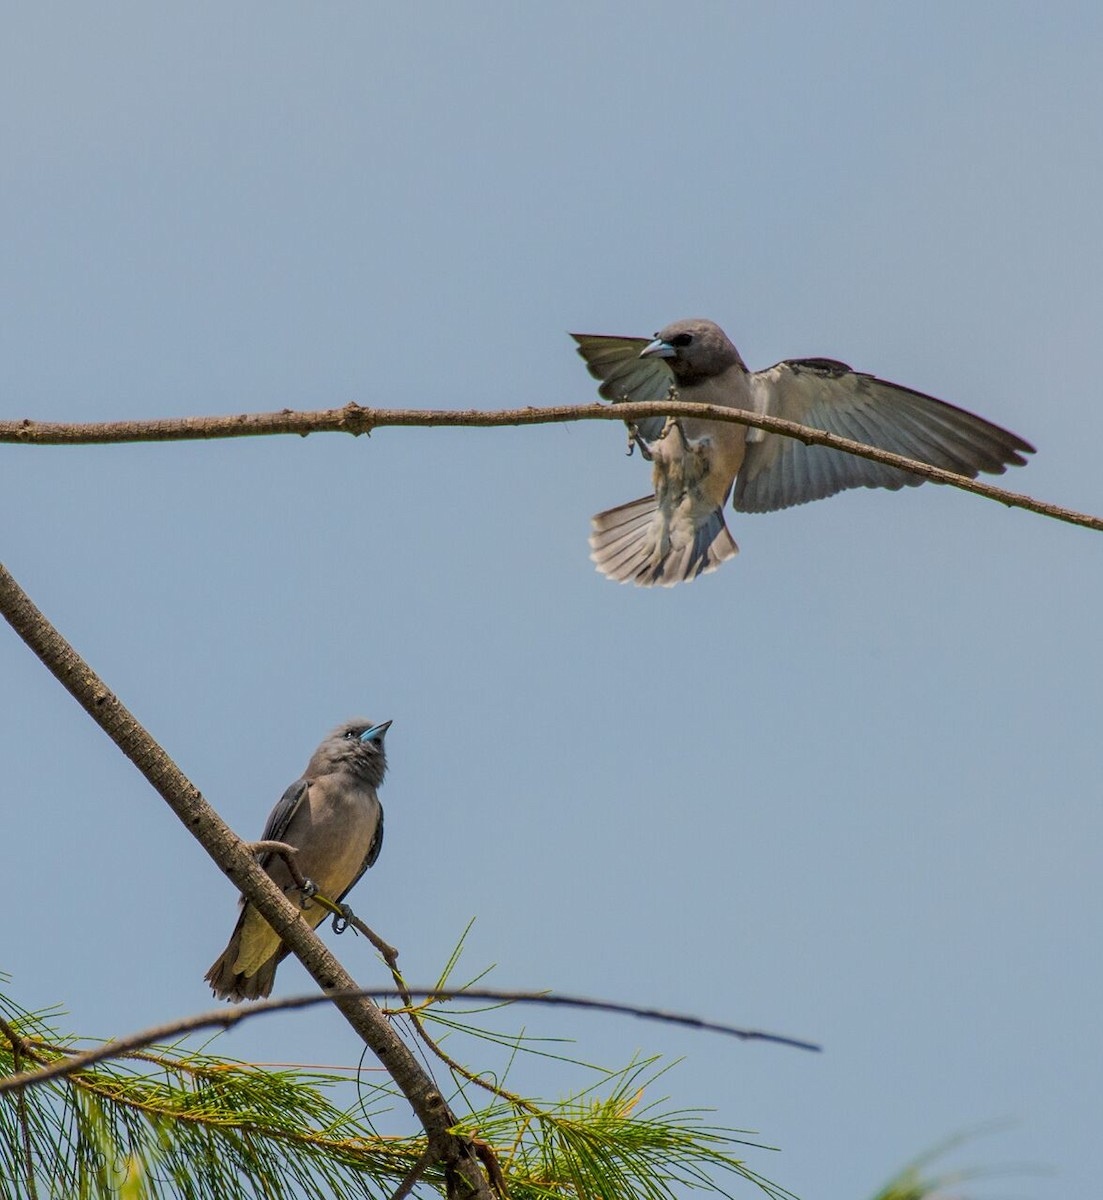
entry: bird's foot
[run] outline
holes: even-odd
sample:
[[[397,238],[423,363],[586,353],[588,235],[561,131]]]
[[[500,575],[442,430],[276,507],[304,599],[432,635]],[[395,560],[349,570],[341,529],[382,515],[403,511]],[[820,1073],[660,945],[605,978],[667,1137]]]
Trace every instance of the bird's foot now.
[[[680,418],[676,416],[667,416],[664,426],[657,440],[664,440],[672,431],[676,429],[681,438],[683,445],[687,444],[687,439]]]
[[[335,913],[332,918],[332,928],[335,934],[341,934],[348,928],[350,923],[354,916],[353,912],[348,904],[341,903],[337,906],[340,910],[340,914]]]
[[[310,878],[305,878],[300,889],[300,907],[304,909],[310,907],[310,899],[319,892],[317,885]]]

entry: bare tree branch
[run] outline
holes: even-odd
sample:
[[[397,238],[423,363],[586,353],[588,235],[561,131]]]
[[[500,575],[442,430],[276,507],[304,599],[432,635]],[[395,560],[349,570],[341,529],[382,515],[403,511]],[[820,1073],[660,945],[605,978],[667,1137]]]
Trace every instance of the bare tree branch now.
[[[412,1106],[439,1161],[444,1165],[450,1192],[492,1200],[491,1190],[470,1142],[449,1132],[457,1120],[427,1072],[381,1013],[260,866],[250,852],[157,743],[33,603],[4,566],[0,564],[0,610],[27,645],[147,779],[240,892],[246,896],[301,961],[325,993],[338,993],[332,1001],[379,1059]]]
[[[1097,531],[1103,531],[1103,519],[964,477],[918,461],[790,421],[721,406],[665,401],[645,403],[592,404],[499,410],[410,410],[364,407],[352,402],[342,408],[309,412],[290,410],[266,413],[89,423],[36,422],[28,419],[0,421],[0,442],[28,445],[72,445],[199,440],[255,436],[337,432],[359,435],[384,427],[485,427],[524,426],[585,420],[639,421],[649,417],[672,415],[736,423],[850,453],[1020,509]]]
[[[308,1008],[318,1004],[358,998],[399,998],[409,1005],[409,997],[416,996],[435,1002],[472,1000],[588,1009],[678,1025],[746,1040],[763,1041],[815,1052],[821,1051],[820,1045],[799,1039],[758,1030],[745,1029],[678,1012],[556,993],[490,989],[462,989],[454,991],[403,986],[398,988],[335,990],[323,995],[313,994],[254,1002],[193,1015],[112,1040],[90,1050],[75,1053],[37,1069],[0,1079],[0,1094],[80,1072],[101,1061],[127,1056],[145,1047],[168,1042],[201,1029],[216,1027],[227,1029],[259,1014]],[[37,1043],[34,1039],[26,1039],[26,1047],[32,1051]],[[391,1015],[403,1015],[406,1009],[388,1010]]]

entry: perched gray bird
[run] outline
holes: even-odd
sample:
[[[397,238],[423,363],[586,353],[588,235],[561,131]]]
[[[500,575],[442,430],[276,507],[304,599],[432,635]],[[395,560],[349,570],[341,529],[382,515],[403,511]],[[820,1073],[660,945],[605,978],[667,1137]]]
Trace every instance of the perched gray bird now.
[[[383,838],[383,810],[376,793],[386,773],[384,737],[392,721],[378,723],[360,719],[347,722],[330,733],[313,754],[302,777],[287,789],[269,816],[261,839],[286,842],[299,850],[295,860],[300,871],[325,896],[338,904],[379,856]],[[289,952],[271,927],[243,897],[240,915],[228,945],[205,976],[216,997],[236,1002],[270,995],[277,966]],[[264,852],[257,861],[295,903],[304,900],[282,857]],[[315,928],[328,912],[308,899],[302,915]]]
[[[913,390],[856,371],[838,361],[817,358],[788,360],[752,374],[725,333],[710,320],[690,319],[673,323],[649,339],[572,334],[592,376],[602,381],[598,394],[612,402],[677,400],[727,406],[797,422],[973,478],[981,471],[1003,474],[1008,464],[1023,465],[1034,448],[1016,435],[966,411]],[[921,477],[840,451],[732,423],[656,417],[629,424],[630,436],[653,467],[654,494],[595,515],[590,541],[597,570],[618,582],[670,586],[712,571],[739,551],[724,522],[723,507],[734,485],[733,508],[748,513],[786,508],[860,486],[896,489],[925,482]]]

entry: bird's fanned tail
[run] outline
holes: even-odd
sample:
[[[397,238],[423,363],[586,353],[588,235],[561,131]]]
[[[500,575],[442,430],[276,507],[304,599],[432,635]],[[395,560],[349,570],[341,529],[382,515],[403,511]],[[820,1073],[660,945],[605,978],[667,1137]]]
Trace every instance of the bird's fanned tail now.
[[[692,537],[678,543],[672,540],[653,494],[598,514],[592,518],[591,557],[600,573],[620,583],[632,582],[638,586],[671,586],[715,570],[720,564],[738,553],[738,547],[727,529],[721,508],[714,509],[694,528]]]
[[[235,933],[226,949],[212,965],[205,977],[217,998],[235,1003],[245,1000],[263,999],[271,994],[277,967],[289,951],[282,945],[251,976],[235,969],[239,953],[239,930]]]

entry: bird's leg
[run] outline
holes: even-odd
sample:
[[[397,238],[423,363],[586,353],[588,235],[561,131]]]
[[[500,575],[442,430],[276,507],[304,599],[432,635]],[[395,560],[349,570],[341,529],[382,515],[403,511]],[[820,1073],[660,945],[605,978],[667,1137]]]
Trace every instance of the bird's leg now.
[[[626,453],[630,457],[638,446],[644,459],[649,462],[653,460],[652,446],[642,435],[637,424],[633,422],[626,422],[628,433],[628,445]]]
[[[657,440],[661,440],[672,430],[676,430],[682,434],[682,445],[688,444],[685,438],[685,431],[682,427],[682,420],[676,416],[667,416],[665,425]],[[672,383],[666,393],[667,400],[679,401],[682,397],[678,395],[678,389]]]
[[[343,933],[351,924],[356,930],[364,933],[389,963],[393,964],[397,959],[398,952],[356,917],[348,903],[335,904],[319,893],[317,885],[302,873],[295,860],[297,848],[286,843],[270,840],[246,844],[247,848],[255,854],[267,853],[278,855],[284,859],[296,889],[300,892],[300,906],[304,909],[311,906],[310,901],[315,898],[320,905],[332,913],[332,926],[336,934]]]
[[[663,428],[657,440],[664,440],[673,430],[677,430],[684,447],[689,445],[680,417],[671,415],[667,417]]]
[[[664,426],[657,440],[660,440],[666,437],[672,429],[676,428],[681,436],[684,445],[687,441],[686,436],[679,417],[672,415],[667,415]],[[668,391],[667,398],[674,401],[679,401],[679,396],[677,390],[672,384]]]

